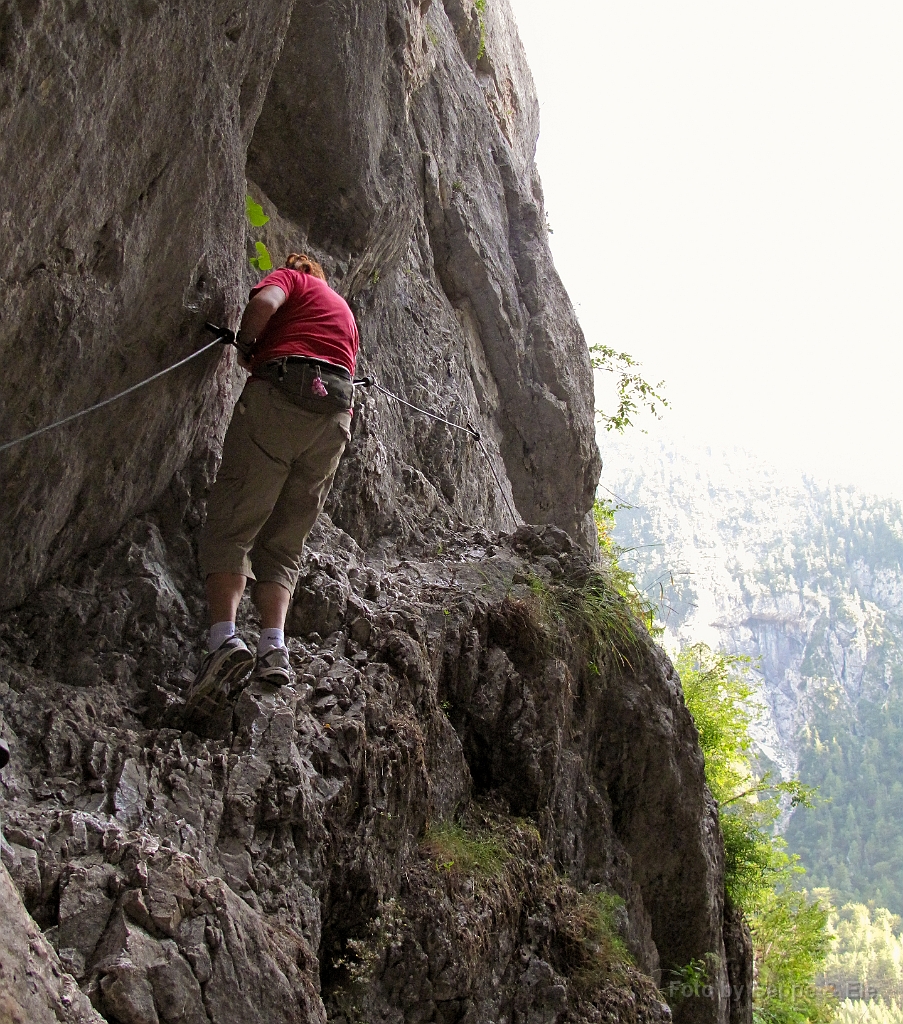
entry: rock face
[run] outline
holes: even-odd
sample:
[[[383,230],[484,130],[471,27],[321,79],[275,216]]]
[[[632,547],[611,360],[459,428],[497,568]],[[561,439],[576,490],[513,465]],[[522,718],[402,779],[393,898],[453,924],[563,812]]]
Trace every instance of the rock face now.
[[[299,3],[250,148],[248,174],[274,223],[268,234],[272,249],[293,237],[328,255],[343,254],[331,266],[356,309],[362,328],[362,368],[414,403],[429,406],[453,421],[474,424],[485,437],[489,459],[509,481],[517,511],[529,521],[550,522],[590,540],[587,517],[600,467],[592,433],[592,389],[585,341],[549,255],[541,192],[532,157],[539,123],[531,80],[505,4],[489,5],[481,60],[473,56],[474,7],[466,23],[434,4],[393,0],[375,16],[372,5]],[[424,505],[431,517],[449,508],[467,520],[512,526],[484,458],[468,437],[381,403],[367,403],[355,428],[360,442],[344,470],[332,509],[336,521],[367,548],[382,536],[396,540],[410,531]],[[416,453],[409,465],[384,463],[386,450]]]
[[[606,1009],[622,1020],[667,1020],[671,1014],[652,983],[697,958],[714,957],[712,996],[675,1003],[678,1020],[725,1020],[728,994],[722,927],[720,844],[692,725],[668,660],[639,633],[629,650],[603,643],[588,647],[565,599],[592,567],[565,533],[524,527],[505,542],[471,531],[428,560],[373,563],[350,538],[323,520],[293,614],[295,684],[282,690],[247,688],[203,721],[184,719],[183,683],[190,675],[201,594],[187,540],[165,543],[156,520],[142,519],[6,618],[0,638],[0,686],[13,759],[5,773],[4,860],[28,907],[69,971],[105,1018],[120,1021],[432,1020],[593,1021]],[[494,854],[495,865],[469,867],[443,828]],[[598,931],[599,892],[615,906],[615,920]],[[607,945],[620,935],[637,967]],[[256,625],[243,614],[240,628],[252,636]]]
[[[37,925],[24,909],[19,894],[5,869],[0,868],[0,917],[3,923],[0,933],[0,1019],[9,1024],[102,1024],[103,1018],[95,1011],[70,974],[64,969],[50,943],[45,939]]]
[[[204,720],[186,718],[183,689],[196,668],[205,618],[194,547],[233,391],[231,359],[207,355],[104,410],[2,453],[4,594],[0,636],[0,726],[14,757],[3,775],[4,864],[46,940],[46,1007],[69,997],[72,1018],[134,1024],[390,1020],[511,1024],[671,1019],[657,985],[699,957],[711,964],[707,994],[671,1000],[679,1021],[727,1021],[730,1010],[720,842],[694,731],[671,665],[634,624],[626,649],[586,619],[585,586],[597,577],[589,512],[598,472],[589,359],[575,316],[552,264],[533,156],[539,121],[531,81],[506,2],[275,2],[256,9],[211,3],[192,13],[160,4],[9,2],[1,10],[4,246],[0,346],[6,364],[0,443],[127,387],[201,347],[203,320],[234,323],[253,276],[246,257],[258,240],[274,252],[312,250],[353,305],[363,333],[360,368],[403,399],[441,415],[438,423],[374,390],[359,393],[353,440],[314,538],[291,616],[294,686],[232,693]],[[266,228],[249,230],[243,213],[247,189],[271,216]],[[19,971],[26,953],[12,943],[3,971]],[[241,628],[252,639],[257,625],[243,609]]]
[[[111,395],[201,347],[203,321],[235,318],[243,296],[245,154],[290,14],[291,0],[256,6],[218,0],[196,8],[176,8],[158,1],[65,3],[10,1],[0,11],[0,202],[3,243],[0,259],[0,354],[5,365],[0,440],[15,438]],[[18,603],[40,579],[64,566],[75,554],[110,537],[126,519],[158,498],[179,466],[223,417],[227,403],[224,372],[209,355],[122,403],[1,454],[4,485],[0,563],[5,581],[3,607]]]
[[[391,389],[456,421],[472,422],[485,438],[486,455],[467,436],[393,408],[365,409],[356,426],[361,439],[336,492],[339,520],[362,543],[407,541],[423,515],[512,526],[487,462],[491,460],[521,516],[585,535],[599,464],[593,436],[590,362],[578,324],[549,256],[541,193],[532,160],[538,120],[530,77],[505,4],[497,4],[484,29],[485,51],[474,70],[441,6],[392,0],[377,4],[294,4],[289,0],[264,7],[207,6],[189,14],[149,0],[135,8],[113,3],[73,6],[12,2],[5,7],[1,174],[6,246],[0,261],[0,351],[7,366],[0,436],[10,440],[127,387],[201,347],[204,320],[235,323],[251,274],[245,255],[245,163],[274,221],[264,237],[274,252],[314,248],[358,313],[362,332],[363,367]],[[123,402],[1,454],[6,485],[1,552],[7,608],[84,548],[106,540],[128,517],[156,502],[186,457],[203,455],[223,430],[229,367],[210,354]]]

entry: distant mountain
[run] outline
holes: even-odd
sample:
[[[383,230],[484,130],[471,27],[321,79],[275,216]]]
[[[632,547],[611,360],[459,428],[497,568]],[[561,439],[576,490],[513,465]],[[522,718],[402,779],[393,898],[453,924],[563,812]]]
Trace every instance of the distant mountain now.
[[[808,884],[833,887],[841,899],[871,900],[903,914],[903,503],[774,469],[744,451],[680,446],[637,434],[626,438],[601,437],[604,463],[602,495],[627,506],[616,514],[615,540],[628,550],[621,563],[635,569],[642,586],[659,602],[668,645],[703,640],[714,647],[752,656],[766,714],[756,735],[762,754],[784,773],[798,772],[804,782],[818,786],[822,800],[816,809],[793,814],[785,834],[792,852],[798,852],[809,873]]]

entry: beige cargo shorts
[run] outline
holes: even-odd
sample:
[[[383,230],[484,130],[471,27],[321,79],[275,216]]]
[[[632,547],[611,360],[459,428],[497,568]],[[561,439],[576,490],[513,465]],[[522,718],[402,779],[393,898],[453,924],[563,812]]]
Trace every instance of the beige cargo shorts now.
[[[321,414],[301,409],[269,382],[249,380],[237,404],[225,438],[222,462],[208,501],[207,520],[199,541],[200,568],[204,577],[215,572],[235,573],[262,582],[277,582],[293,593],[299,574],[304,543],[328,495],[340,458],[350,437],[350,411]]]

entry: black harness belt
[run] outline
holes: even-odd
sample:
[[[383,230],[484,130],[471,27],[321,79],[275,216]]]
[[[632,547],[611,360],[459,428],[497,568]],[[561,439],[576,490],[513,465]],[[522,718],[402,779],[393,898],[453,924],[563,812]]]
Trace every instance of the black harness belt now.
[[[265,380],[272,384],[300,407],[308,411],[319,413],[330,413],[351,409],[353,402],[353,387],[351,374],[343,367],[311,358],[299,356],[288,356],[267,362],[254,370],[254,378]]]

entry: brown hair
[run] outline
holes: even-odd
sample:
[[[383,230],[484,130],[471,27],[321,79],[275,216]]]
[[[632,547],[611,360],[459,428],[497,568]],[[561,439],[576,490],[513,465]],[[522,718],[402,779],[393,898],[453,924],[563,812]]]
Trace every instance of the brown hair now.
[[[316,261],[307,255],[295,253],[290,253],[287,257],[285,263],[286,267],[292,269],[311,275],[325,282],[327,281],[325,273],[321,265]]]

